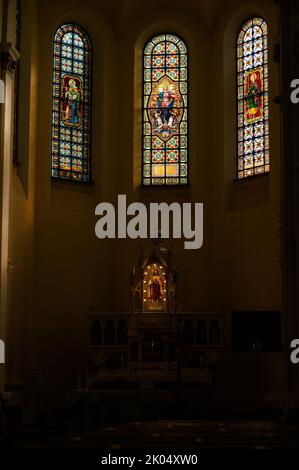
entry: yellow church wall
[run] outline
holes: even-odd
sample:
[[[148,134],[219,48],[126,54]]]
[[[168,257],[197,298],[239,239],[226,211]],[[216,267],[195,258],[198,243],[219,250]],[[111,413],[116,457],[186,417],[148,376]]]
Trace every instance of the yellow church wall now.
[[[100,306],[104,309],[110,309],[112,297],[116,298],[115,291],[116,260],[110,242],[97,243],[94,233],[96,220],[94,214],[96,205],[103,200],[110,201],[113,197],[112,183],[117,170],[114,157],[118,154],[116,132],[119,125],[116,112],[118,95],[120,92],[117,77],[117,53],[115,39],[108,22],[89,5],[81,2],[72,2],[71,12],[69,2],[56,1],[47,7],[40,8],[40,46],[39,67],[43,72],[43,78],[39,83],[39,112],[37,179],[36,229],[35,236],[35,258],[36,262],[35,283],[34,335],[37,353],[34,363],[35,368],[46,368],[53,389],[59,390],[64,399],[66,387],[76,386],[77,372],[86,367],[87,323],[87,312],[90,307]],[[68,22],[74,22],[83,27],[90,36],[93,50],[92,123],[92,150],[93,182],[89,185],[51,180],[51,147],[53,39],[57,27]],[[62,383],[65,388],[59,388]]]
[[[213,106],[214,116],[218,116],[220,122],[219,137],[214,139],[214,156],[212,164],[212,192],[211,211],[213,215],[213,229],[211,267],[211,287],[220,297],[226,311],[282,310],[281,265],[281,164],[280,109],[272,100],[280,94],[279,81],[279,65],[273,62],[274,46],[279,40],[279,20],[274,2],[251,2],[245,6],[236,1],[228,4],[225,12],[219,20],[215,31],[213,43],[214,73],[212,81],[215,92]],[[267,175],[242,181],[236,183],[236,100],[234,92],[236,81],[234,62],[235,58],[235,45],[240,25],[254,15],[263,17],[267,21],[268,27],[269,88],[271,173]],[[284,354],[260,355],[228,353],[223,360],[215,380],[218,392],[216,400],[219,407],[231,401],[236,408],[241,407],[244,402],[253,409],[261,406],[267,393],[286,391],[286,370]]]
[[[29,163],[27,172],[12,176],[10,241],[10,254],[15,269],[10,275],[10,339],[14,334],[17,341],[10,347],[11,365],[9,375],[12,381],[20,380],[23,368],[46,369],[48,380],[50,405],[65,399],[67,390],[76,385],[77,372],[88,366],[87,345],[87,311],[92,306],[107,311],[124,311],[129,309],[129,273],[139,256],[139,241],[126,240],[100,241],[94,235],[96,205],[103,201],[116,203],[117,194],[127,194],[129,202],[179,201],[204,202],[204,247],[197,251],[184,250],[182,241],[173,241],[174,262],[179,272],[178,308],[189,312],[200,306],[214,307],[222,306],[227,315],[233,310],[281,310],[281,300],[279,220],[280,200],[280,136],[279,109],[271,100],[279,93],[278,66],[273,63],[273,48],[278,34],[276,8],[272,1],[251,2],[250,9],[244,9],[241,1],[181,2],[177,1],[143,2],[118,2],[54,0],[50,2],[39,1],[37,26],[31,32],[32,49],[29,92],[27,87],[26,102],[30,101],[30,137],[22,157]],[[140,189],[141,134],[140,109],[142,48],[148,38],[164,29],[180,35],[189,47],[189,88],[190,186],[185,188]],[[92,118],[92,154],[93,182],[89,185],[51,180],[52,62],[52,45],[55,32],[60,25],[68,22],[77,23],[85,29],[91,38],[93,53]],[[253,14],[261,15],[267,19],[269,28],[271,163],[271,175],[235,183],[235,42],[240,24]],[[259,378],[262,384],[253,404],[261,403],[264,388],[280,390],[282,355],[260,357],[259,364],[238,389],[245,392],[244,400],[248,399],[247,384]],[[229,349],[216,381],[219,404],[226,397],[232,399],[231,390],[238,380],[233,371],[238,370],[240,358],[231,354]],[[230,337],[227,325],[227,343]],[[147,248],[151,242],[142,244]],[[23,333],[26,324],[26,339]]]
[[[15,27],[16,23],[15,20],[16,4],[16,0],[7,0],[5,3],[5,7],[7,10],[7,16],[8,20],[5,24],[6,26],[6,36],[7,42],[14,42],[15,40]]]
[[[215,139],[215,157],[213,161],[214,178],[212,178],[213,190],[213,204],[215,243],[213,273],[222,273],[215,268],[220,265],[229,268],[226,276],[220,276],[217,283],[217,290],[221,289],[231,309],[281,309],[281,297],[280,240],[279,236],[281,203],[281,188],[280,184],[281,170],[280,110],[273,100],[279,93],[279,66],[273,62],[274,47],[279,37],[277,11],[273,2],[251,2],[249,6],[238,9],[232,4],[217,27],[218,41],[214,41],[215,75],[215,92],[214,113],[219,115],[219,119],[223,124],[219,139]],[[255,15],[259,15],[267,21],[269,38],[268,48],[269,66],[269,86],[271,174],[252,179],[236,182],[236,130],[235,68],[231,66],[235,59],[234,46],[241,22]]]
[[[9,256],[9,210],[10,206],[12,155],[12,115],[14,103],[13,91],[14,87],[13,77],[10,71],[3,70],[1,74],[1,78],[4,82],[5,92],[5,103],[1,104],[0,110],[1,114],[0,121],[1,125],[0,144],[0,205],[1,209],[0,222],[0,320],[0,336],[7,345],[8,335],[8,321],[9,317],[8,304],[8,288],[9,282],[8,278]],[[14,40],[13,32],[14,16],[11,2],[7,1],[1,3],[1,16],[2,20],[1,31],[1,43],[6,44]],[[3,391],[5,386],[6,374],[5,365],[0,365],[0,390]]]
[[[26,51],[20,60],[21,73],[20,80],[20,102],[19,131],[17,149],[18,165],[12,163],[12,139],[8,157],[10,162],[9,177],[7,181],[9,188],[9,213],[6,218],[9,228],[7,273],[7,323],[6,328],[7,336],[7,351],[6,382],[10,385],[18,385],[23,383],[25,370],[30,367],[30,355],[35,354],[32,349],[31,330],[33,287],[33,264],[35,173],[36,106],[37,72],[37,63],[36,22],[36,0],[29,0],[23,3],[22,8],[24,15],[22,23],[22,43],[27,46]],[[16,2],[9,2],[7,35],[3,42],[15,42],[15,14]],[[11,125],[11,140],[13,127]]]
[[[122,132],[122,140],[126,142],[128,159],[122,160],[120,173],[122,180],[119,184],[132,201],[140,201],[145,203],[156,202],[208,202],[209,197],[209,179],[206,174],[209,170],[209,149],[204,141],[209,132],[208,124],[210,113],[206,91],[209,81],[209,77],[201,72],[201,63],[205,63],[209,68],[209,38],[204,24],[200,16],[196,16],[181,5],[176,4],[170,9],[164,4],[156,8],[143,13],[133,15],[128,21],[121,40],[123,61],[122,68],[126,70],[134,70],[134,78],[128,74],[126,87],[131,92],[125,95],[126,101],[124,106],[130,113]],[[140,187],[141,174],[141,120],[143,47],[150,38],[162,31],[168,31],[178,35],[184,40],[188,48],[189,56],[189,105],[190,143],[190,177],[191,185],[187,187],[175,188],[150,189]],[[187,311],[199,305],[209,305],[208,282],[209,276],[208,272],[209,248],[207,241],[209,237],[209,213],[205,210],[204,236],[205,240],[203,248],[197,252],[185,251],[183,245],[183,241],[173,240],[173,246],[174,262],[179,272],[178,306]],[[124,279],[127,275],[127,268],[138,256],[138,243],[126,241],[127,249],[122,242],[118,250],[118,257],[122,260],[120,277]],[[122,284],[121,296],[123,305],[127,303],[127,295],[126,284]],[[135,124],[132,134],[131,121]],[[145,247],[150,247],[151,243],[146,243]],[[205,109],[205,114],[198,110]],[[202,81],[200,87],[198,77]]]

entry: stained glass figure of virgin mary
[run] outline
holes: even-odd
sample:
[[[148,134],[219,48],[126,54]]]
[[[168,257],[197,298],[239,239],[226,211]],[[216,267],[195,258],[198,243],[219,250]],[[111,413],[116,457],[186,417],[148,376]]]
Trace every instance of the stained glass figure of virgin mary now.
[[[187,64],[188,59],[186,45],[179,37],[171,34],[161,34],[151,39],[146,45],[144,51],[144,63],[143,110],[143,149],[142,162],[143,174],[142,179],[143,185],[149,186],[166,185],[188,185],[188,156],[187,121],[188,99]]]

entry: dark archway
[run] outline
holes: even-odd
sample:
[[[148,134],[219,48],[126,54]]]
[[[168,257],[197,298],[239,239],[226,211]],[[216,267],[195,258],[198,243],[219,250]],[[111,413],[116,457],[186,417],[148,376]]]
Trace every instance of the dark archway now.
[[[142,360],[145,362],[162,362],[164,359],[164,343],[162,338],[158,335],[146,335],[143,341],[142,348]]]
[[[168,356],[169,362],[175,362],[176,360],[176,344],[172,342],[170,344],[169,342]]]
[[[209,343],[212,345],[220,345],[221,343],[221,333],[220,322],[217,320],[213,320],[212,322],[211,320],[209,331]]]
[[[139,358],[139,346],[137,342],[133,342],[131,345],[130,352],[130,361],[133,362],[138,362]]]
[[[100,321],[96,320],[92,323],[91,328],[91,345],[94,346],[98,346],[102,344],[102,326]]]
[[[205,320],[199,320],[196,325],[196,344],[199,345],[206,345],[207,343],[207,325]]]
[[[114,322],[110,320],[111,321],[107,321],[105,325],[104,337],[104,341],[105,345],[111,345],[115,344],[115,331]]]
[[[194,336],[193,325],[192,321],[187,320],[187,321],[184,322],[183,331],[183,344],[188,345],[192,345],[194,342]]]
[[[118,322],[117,331],[117,344],[120,345],[126,345],[128,342],[128,338],[127,334],[128,334],[127,322],[122,320],[123,321]]]

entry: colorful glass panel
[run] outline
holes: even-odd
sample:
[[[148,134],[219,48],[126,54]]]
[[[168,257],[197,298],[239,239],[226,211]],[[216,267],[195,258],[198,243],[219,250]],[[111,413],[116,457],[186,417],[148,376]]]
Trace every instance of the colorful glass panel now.
[[[52,177],[86,182],[90,182],[90,110],[91,50],[89,39],[79,26],[68,24],[59,28],[56,34],[54,44],[53,104],[52,143]]]
[[[270,172],[269,140],[269,108],[268,85],[268,56],[267,33],[267,24],[262,18],[253,18],[244,24],[239,34],[237,46],[237,73],[238,95],[238,170],[237,174],[239,179]]]
[[[167,287],[166,274],[165,270],[162,265],[155,264],[151,264],[146,267],[144,271],[143,290],[143,307],[144,311],[165,311],[167,307]]]
[[[188,71],[187,67],[188,63],[187,49],[185,43],[178,37],[171,34],[162,34],[151,39],[144,48],[144,75],[143,98],[143,151],[142,160],[143,175],[142,180],[144,186],[169,185],[188,185],[188,148],[187,144],[188,138],[187,113],[188,101]]]

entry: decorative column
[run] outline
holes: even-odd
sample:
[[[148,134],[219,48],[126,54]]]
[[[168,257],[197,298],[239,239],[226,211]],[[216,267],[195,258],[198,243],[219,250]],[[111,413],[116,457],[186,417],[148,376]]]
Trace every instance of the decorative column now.
[[[0,207],[0,337],[5,343],[6,337],[7,313],[7,301],[8,271],[9,263],[8,259],[9,233],[9,215],[11,184],[12,158],[13,138],[13,131],[14,89],[14,73],[19,56],[19,53],[11,43],[2,43],[0,46],[0,77],[4,84],[5,94],[5,101],[0,108]],[[0,364],[0,392],[4,390],[5,384],[5,366]]]
[[[299,104],[292,104],[290,97],[292,91],[290,85],[293,79],[299,79],[299,0],[277,0],[280,9],[281,27],[281,63],[282,85],[282,120],[283,142],[282,181],[283,197],[282,201],[283,213],[283,277],[284,299],[284,344],[288,358],[288,401],[287,405],[289,409],[299,409],[299,365],[292,365],[290,361],[290,344],[292,340],[299,337],[299,190]]]

